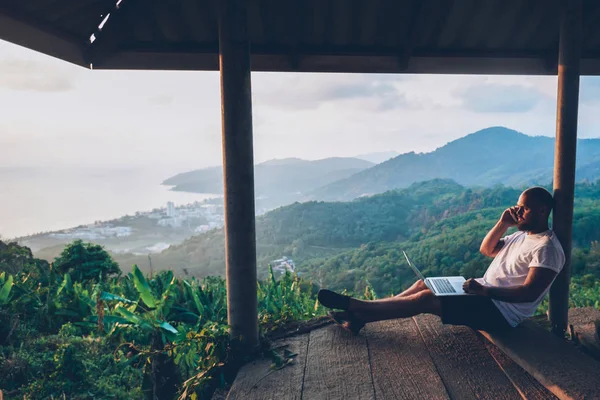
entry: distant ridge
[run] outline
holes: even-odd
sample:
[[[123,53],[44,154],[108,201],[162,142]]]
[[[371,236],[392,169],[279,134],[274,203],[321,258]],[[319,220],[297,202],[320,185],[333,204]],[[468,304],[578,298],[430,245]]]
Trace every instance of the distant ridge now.
[[[297,158],[274,159],[255,165],[255,192],[257,197],[277,197],[284,205],[300,199],[307,193],[317,188],[350,176],[375,164],[362,159],[335,157],[318,160],[305,160]],[[165,180],[162,184],[172,186],[174,190],[179,191],[203,193],[223,193],[223,176],[221,167],[212,167],[204,169],[181,173]]]
[[[534,184],[546,184],[551,181],[554,161],[554,138],[541,136],[533,137],[505,127],[497,126],[478,131],[446,144],[430,153],[418,154],[413,152],[405,153],[351,176],[317,189],[310,194],[310,198],[321,200],[348,200],[362,196],[385,192],[392,189],[405,188],[413,183],[437,178],[451,179],[464,186],[485,186],[489,187],[499,184],[510,186],[520,186]],[[600,177],[600,139],[586,139],[578,141],[577,180],[585,179],[593,181]]]
[[[401,154],[396,151],[385,151],[381,152],[377,152],[357,155],[354,157],[356,158],[372,162],[378,164],[384,162]]]

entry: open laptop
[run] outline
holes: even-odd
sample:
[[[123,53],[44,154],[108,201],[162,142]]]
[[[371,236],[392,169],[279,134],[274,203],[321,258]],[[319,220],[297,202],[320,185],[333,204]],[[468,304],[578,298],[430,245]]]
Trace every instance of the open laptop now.
[[[405,252],[403,252],[407,262],[419,279],[422,279],[429,289],[437,296],[446,296],[469,295],[473,295],[463,291],[463,283],[466,281],[464,277],[460,276],[444,277],[439,277],[425,278],[423,275],[412,263]]]

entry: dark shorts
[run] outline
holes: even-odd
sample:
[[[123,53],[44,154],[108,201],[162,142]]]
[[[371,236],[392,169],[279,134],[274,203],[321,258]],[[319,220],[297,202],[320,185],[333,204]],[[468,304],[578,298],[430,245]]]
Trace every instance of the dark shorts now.
[[[490,298],[481,296],[440,296],[441,308],[442,312],[441,319],[444,324],[457,325],[464,325],[479,330],[494,331],[510,329],[511,327],[508,323],[505,318]]]

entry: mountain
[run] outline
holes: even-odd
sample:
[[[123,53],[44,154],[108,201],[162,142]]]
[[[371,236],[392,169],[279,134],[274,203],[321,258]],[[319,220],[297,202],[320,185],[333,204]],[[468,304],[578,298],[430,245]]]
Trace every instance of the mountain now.
[[[353,157],[364,160],[369,161],[376,164],[386,161],[399,155],[400,153],[393,151],[386,151],[382,152],[377,152],[357,155]]]
[[[275,159],[269,160],[259,164],[257,165],[266,166],[273,166],[292,165],[296,165],[305,163],[308,160],[304,160],[299,158],[295,158],[291,157],[293,158]]]
[[[520,192],[515,189],[503,188],[489,189],[481,189],[475,192],[461,186],[452,181],[437,179],[426,182],[419,182],[406,189],[389,192],[348,202],[314,202],[296,203],[273,210],[256,218],[257,259],[260,266],[259,273],[264,276],[268,262],[286,255],[293,258],[296,263],[317,257],[328,257],[369,242],[392,241],[402,241],[430,226],[439,220],[477,208],[513,204]],[[220,228],[188,239],[178,245],[174,245],[160,253],[152,255],[152,264],[157,270],[172,268],[179,271],[187,270],[199,275],[223,274],[225,265],[224,230]],[[113,256],[122,265],[136,264],[141,268],[148,269],[148,257],[119,254]]]
[[[255,193],[257,197],[285,197],[290,203],[301,198],[303,194],[341,179],[346,178],[360,171],[373,166],[371,162],[355,158],[329,158],[312,161],[294,158],[271,160],[255,165]],[[163,184],[173,186],[173,190],[180,191],[204,193],[223,193],[223,176],[221,167],[212,167],[204,169],[186,172],[174,176],[164,181]]]
[[[256,218],[256,242],[258,273],[262,280],[266,275],[269,263],[284,256],[292,258],[300,274],[333,288],[363,290],[366,281],[370,282],[379,294],[387,294],[415,281],[414,275],[403,261],[402,250],[406,250],[413,260],[428,274],[482,276],[490,260],[478,253],[481,240],[494,225],[505,208],[514,204],[522,190],[501,186],[490,188],[466,188],[450,180],[437,179],[432,181],[415,183],[406,189],[396,190],[347,202],[317,202],[295,203],[269,212]],[[225,274],[225,241],[223,228],[211,231],[188,239],[179,245],[174,245],[158,254],[153,254],[151,261],[155,270],[172,269],[175,274],[201,276]],[[600,232],[600,183],[577,183],[573,229],[573,273],[579,275],[590,273],[600,277],[599,247],[597,242]],[[135,263],[145,271],[149,270],[149,257],[127,254],[112,254],[124,270]]]
[[[546,137],[534,137],[503,127],[491,127],[465,136],[429,153],[418,154],[413,152],[403,154],[351,176],[320,188],[311,193],[311,199],[328,200],[347,200],[367,195],[371,195],[393,189],[409,187],[412,183],[436,178],[451,179],[462,185],[491,187],[498,184],[517,186],[548,183],[552,181],[554,157],[554,138]],[[596,180],[600,175],[600,139],[578,140],[577,159],[577,180]]]

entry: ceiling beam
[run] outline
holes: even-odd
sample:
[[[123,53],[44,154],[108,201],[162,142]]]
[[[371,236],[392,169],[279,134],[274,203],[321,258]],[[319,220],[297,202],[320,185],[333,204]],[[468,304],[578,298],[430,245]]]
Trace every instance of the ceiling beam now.
[[[454,6],[454,0],[441,0],[441,4],[437,7],[433,8],[432,12],[434,13],[436,17],[430,34],[426,41],[427,44],[437,45],[440,39],[440,37],[450,17],[450,15]]]
[[[458,58],[473,59],[479,57],[487,59],[535,59],[542,61],[548,57],[548,50],[518,50],[505,48],[501,49],[473,49],[455,48],[441,49],[434,47],[413,49],[412,56],[422,58]],[[311,56],[356,57],[397,57],[398,53],[397,48],[386,46],[373,47],[369,46],[321,46],[298,44],[297,49],[298,57]],[[156,45],[139,43],[131,43],[119,50],[130,53],[137,52],[163,53],[167,55],[187,53],[194,54],[218,54],[218,43],[201,43],[188,42],[179,44]],[[259,56],[274,55],[288,57],[289,46],[286,42],[282,44],[264,45],[252,45],[252,53]],[[600,58],[600,51],[584,51],[584,58]]]
[[[405,35],[400,41],[400,53],[398,59],[398,68],[402,71],[407,69],[415,44],[417,38],[417,34],[419,26],[419,21],[421,21],[422,13],[425,8],[424,6],[425,0],[413,0],[412,5],[412,11],[409,20],[409,25]]]
[[[83,39],[57,29],[31,16],[23,14],[17,10],[1,5],[0,8],[0,39],[64,60],[77,65],[88,67],[83,52],[85,43]]]
[[[520,0],[511,2],[503,7],[496,16],[493,28],[490,32],[491,34],[487,44],[491,48],[500,48],[511,42],[510,38],[515,32],[519,28],[520,24],[525,24],[529,22],[529,16],[531,15],[536,3],[532,0]]]
[[[454,55],[448,54],[443,55],[431,52],[414,51],[408,68],[404,71],[398,70],[397,53],[393,48],[388,55],[356,54],[305,53],[299,50],[299,63],[298,72],[363,73],[393,73],[462,74],[540,75],[553,75],[547,71],[543,54],[514,54],[491,52],[487,54],[469,54],[456,51]],[[219,71],[218,55],[212,51],[192,53],[187,51],[165,53],[161,48],[154,51],[120,51],[98,67],[98,69],[137,69]],[[292,72],[288,55],[279,51],[270,53],[268,49],[254,47],[251,57],[252,71],[267,71]],[[600,54],[585,55],[581,61],[582,71],[589,75],[600,75]]]
[[[299,62],[298,47],[301,34],[301,29],[303,25],[299,22],[304,20],[306,13],[302,13],[300,0],[291,0],[290,4],[287,8],[287,20],[288,32],[289,56],[289,63],[292,71],[297,71],[299,67]]]

